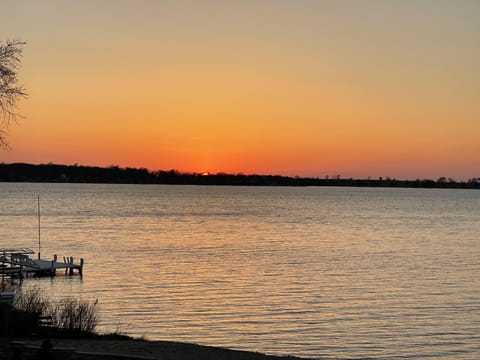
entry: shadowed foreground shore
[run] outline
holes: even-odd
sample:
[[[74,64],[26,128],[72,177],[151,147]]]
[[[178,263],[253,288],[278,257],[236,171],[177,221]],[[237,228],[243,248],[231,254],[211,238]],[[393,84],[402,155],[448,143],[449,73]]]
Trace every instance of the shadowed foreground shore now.
[[[107,360],[119,359],[128,360],[191,360],[195,359],[216,360],[277,360],[288,359],[293,360],[302,358],[287,356],[282,357],[267,355],[255,352],[241,351],[193,344],[162,341],[146,341],[133,339],[117,340],[83,339],[51,339],[52,348],[48,350],[48,357],[39,357],[51,359],[94,360],[92,359]],[[39,359],[38,354],[42,346],[42,340],[34,339],[22,339],[0,338],[0,359],[30,360]]]

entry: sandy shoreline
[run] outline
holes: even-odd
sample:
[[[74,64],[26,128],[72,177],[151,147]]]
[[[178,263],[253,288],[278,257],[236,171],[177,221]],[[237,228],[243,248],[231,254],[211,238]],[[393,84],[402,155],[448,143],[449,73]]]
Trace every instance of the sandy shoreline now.
[[[86,360],[97,359],[110,360],[114,359],[163,360],[191,360],[195,359],[218,360],[275,360],[288,359],[293,360],[301,358],[288,356],[272,356],[254,352],[234,350],[193,344],[164,341],[146,341],[133,339],[127,340],[78,339],[51,339],[52,347],[53,359],[77,359]],[[18,339],[0,338],[0,359],[14,359],[14,349],[20,353],[20,359],[35,359],[43,340],[33,339]]]

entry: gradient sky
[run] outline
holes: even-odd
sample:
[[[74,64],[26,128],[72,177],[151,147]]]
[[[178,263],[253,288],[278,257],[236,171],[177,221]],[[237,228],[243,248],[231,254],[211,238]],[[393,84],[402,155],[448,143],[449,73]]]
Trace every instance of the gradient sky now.
[[[0,162],[58,163],[108,166],[113,165],[201,172],[264,173],[321,177],[335,175],[360,178],[386,176],[402,179],[452,177],[458,180],[480,176],[480,0],[325,1],[317,0],[196,0],[148,1],[94,0],[70,1],[2,0],[0,10],[0,40],[19,39],[26,41],[20,79],[29,91],[29,98],[20,102],[19,110],[26,117],[10,127],[8,140],[13,149],[0,152]]]

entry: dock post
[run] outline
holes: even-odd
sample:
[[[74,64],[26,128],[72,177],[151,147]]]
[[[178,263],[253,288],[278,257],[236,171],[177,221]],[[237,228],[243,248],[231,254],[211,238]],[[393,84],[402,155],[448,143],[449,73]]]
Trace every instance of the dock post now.
[[[83,274],[83,270],[84,260],[82,257],[80,260],[79,275],[82,276]]]
[[[70,257],[70,266],[69,275],[73,275],[73,259],[74,261],[73,257]]]
[[[55,268],[54,263],[56,263],[58,258],[57,259],[57,254],[54,254],[54,257],[52,263],[53,276],[56,276],[56,266]]]

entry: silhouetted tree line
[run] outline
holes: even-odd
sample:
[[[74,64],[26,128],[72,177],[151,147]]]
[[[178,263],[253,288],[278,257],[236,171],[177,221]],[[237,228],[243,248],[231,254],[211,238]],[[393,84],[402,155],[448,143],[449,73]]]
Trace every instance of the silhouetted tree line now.
[[[293,177],[274,175],[258,175],[228,174],[224,173],[205,175],[197,173],[183,173],[175,170],[165,171],[150,171],[144,168],[121,168],[117,166],[102,167],[48,164],[38,165],[19,163],[0,164],[0,182],[50,182],[73,183],[113,183],[136,184],[169,184],[202,185],[228,185],[251,186],[340,186],[363,187],[400,187],[423,188],[459,188],[480,189],[480,178],[473,178],[465,182],[460,182],[442,177],[435,181],[430,179],[404,180],[398,180],[389,178],[369,179],[345,179],[338,176],[331,178],[313,178]]]

